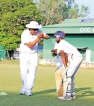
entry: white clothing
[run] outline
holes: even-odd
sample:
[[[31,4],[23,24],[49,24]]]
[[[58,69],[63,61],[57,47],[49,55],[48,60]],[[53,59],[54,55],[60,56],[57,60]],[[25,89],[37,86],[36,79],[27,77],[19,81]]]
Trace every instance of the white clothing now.
[[[38,31],[36,34],[36,35],[31,35],[29,30],[28,29],[24,31],[23,31],[21,35],[21,39],[20,50],[20,71],[22,82],[22,91],[24,91],[28,94],[31,94],[31,89],[33,88],[36,76],[36,72],[38,63],[38,54],[37,56],[38,48],[38,43],[37,43],[31,48],[30,48],[26,45],[25,44],[25,43],[32,42],[36,39],[37,39],[37,35],[42,32],[43,31],[39,30]]]
[[[70,56],[70,63],[69,68],[67,72],[67,76],[71,77],[74,76],[78,69],[82,61],[82,56],[78,50],[72,45],[63,39],[63,40],[60,41],[58,45],[58,49],[57,52],[59,53],[61,50],[65,52],[68,56],[69,58]]]
[[[56,62],[57,69],[63,68],[62,67],[64,66],[61,58],[57,53]],[[59,44],[56,42],[55,43],[54,49],[58,49]]]
[[[38,63],[37,61],[38,57],[37,58],[37,53],[32,54],[28,53],[21,53],[20,58],[20,71],[22,82],[22,88],[23,92],[25,90],[26,93],[31,93],[31,89],[33,88],[36,76],[36,72]]]
[[[55,42],[55,44],[54,49],[58,49],[58,47],[59,43]]]
[[[68,42],[63,39],[64,40],[61,40],[58,47],[58,51],[57,51],[59,54],[60,50],[63,50],[67,55],[72,56],[73,56],[73,58],[81,56],[80,52],[72,45],[68,43]]]
[[[82,56],[78,57],[73,59],[71,59],[69,67],[67,72],[67,76],[70,77],[74,77],[74,76],[76,73],[82,62]]]
[[[34,47],[30,48],[26,45],[24,44],[26,43],[34,41],[37,37],[38,34],[43,32],[41,30],[37,30],[39,31],[35,34],[37,35],[31,35],[29,29],[26,30],[22,32],[24,33],[21,34],[21,38],[20,51],[21,52],[35,53],[39,52],[38,51],[38,43],[36,43],[36,45]]]
[[[75,77],[74,76],[76,73],[82,62],[82,56],[78,50],[73,46],[63,39],[63,40],[60,41],[58,47],[57,53],[60,53],[61,50],[65,52],[68,56],[70,58],[68,58],[70,62],[70,64],[66,74],[67,79],[66,80],[64,83],[64,96],[68,95],[67,94],[67,91],[70,96],[71,97],[73,93],[74,85],[71,84],[73,84],[73,80],[71,80]],[[69,78],[71,81],[71,82],[68,80]],[[71,88],[71,90],[67,89],[70,88]]]

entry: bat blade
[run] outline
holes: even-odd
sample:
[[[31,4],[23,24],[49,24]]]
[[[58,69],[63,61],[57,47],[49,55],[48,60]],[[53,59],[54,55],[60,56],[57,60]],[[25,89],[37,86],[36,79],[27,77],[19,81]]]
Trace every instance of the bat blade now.
[[[61,83],[58,93],[58,97],[63,96],[63,85],[64,87],[63,83]]]

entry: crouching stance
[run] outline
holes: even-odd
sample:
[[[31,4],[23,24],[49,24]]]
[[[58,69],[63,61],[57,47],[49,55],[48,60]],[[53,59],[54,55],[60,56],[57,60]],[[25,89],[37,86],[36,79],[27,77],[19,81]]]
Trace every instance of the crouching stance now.
[[[63,87],[63,81],[66,77],[66,70],[64,68],[63,62],[62,62],[60,54],[57,55],[57,49],[56,48],[58,45],[59,44],[55,43],[55,49],[50,52],[52,52],[52,56],[56,56],[56,66],[55,75],[56,87],[56,91],[58,95],[58,97],[59,97],[63,96],[64,92],[63,94],[64,85]],[[66,59],[66,65],[68,62],[67,55],[65,53]]]
[[[63,96],[59,97],[59,99],[66,100],[71,100],[77,98],[75,97],[74,86],[74,77],[76,73],[82,62],[82,56],[78,50],[75,48],[77,47],[75,47],[66,41],[64,40],[65,34],[63,31],[57,31],[57,33],[56,31],[54,35],[56,42],[57,40],[58,45],[57,50],[57,54],[60,54],[61,59],[64,65],[64,69],[66,73],[66,77],[64,77],[63,84],[64,88],[63,86]],[[70,64],[68,68],[67,67],[65,55],[65,53],[69,56],[67,57],[71,57],[70,61],[69,59],[70,63]]]

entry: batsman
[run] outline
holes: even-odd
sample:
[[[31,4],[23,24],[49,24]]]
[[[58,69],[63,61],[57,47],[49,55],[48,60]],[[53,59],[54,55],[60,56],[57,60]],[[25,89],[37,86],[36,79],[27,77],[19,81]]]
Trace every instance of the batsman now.
[[[60,54],[57,54],[58,44],[58,42],[55,42],[55,45],[54,50],[51,50],[53,58],[54,57],[56,56],[56,66],[55,75],[56,87],[56,91],[58,95],[58,98],[63,96],[63,88],[64,90],[63,86],[64,88],[63,82],[65,78],[66,80],[66,70],[64,70],[64,66],[62,61],[61,58]],[[66,62],[67,67],[68,65],[68,57],[66,53],[65,52]]]
[[[77,49],[76,47],[75,47],[65,40],[65,33],[62,31],[57,31],[54,33],[54,37],[57,43],[58,43],[57,50],[57,56],[60,55],[60,58],[62,62],[61,65],[65,66],[64,67],[64,69],[59,67],[58,69],[60,70],[64,70],[62,71],[63,87],[63,96],[59,96],[58,98],[62,100],[72,100],[76,98],[75,94],[74,85],[74,79],[75,75],[77,72],[81,64],[83,59],[81,54]],[[70,63],[68,68],[67,66],[66,59],[66,58],[65,54],[69,55],[67,56],[70,57],[69,62]],[[60,67],[60,62],[58,64]],[[58,91],[60,90],[58,89],[57,89]],[[64,71],[64,75],[63,73]]]

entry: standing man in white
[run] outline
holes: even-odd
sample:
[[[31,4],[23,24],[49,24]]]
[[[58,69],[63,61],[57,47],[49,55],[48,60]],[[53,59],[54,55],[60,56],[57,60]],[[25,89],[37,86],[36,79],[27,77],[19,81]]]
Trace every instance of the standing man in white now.
[[[57,50],[57,54],[60,53],[62,61],[64,65],[65,69],[67,71],[66,75],[67,73],[67,77],[64,82],[64,95],[58,99],[66,100],[70,100],[75,99],[74,84],[74,80],[73,82],[74,78],[74,77],[76,73],[82,62],[82,56],[78,50],[75,48],[77,47],[75,47],[66,41],[65,40],[64,38],[65,34],[63,31],[58,31],[54,33],[54,36],[59,45]],[[67,68],[67,66],[65,57],[65,53],[70,57],[71,57],[70,65],[69,66],[68,71]]]
[[[51,37],[45,33],[41,33],[43,32],[39,29],[43,27],[37,23],[39,22],[34,21],[31,21],[30,23],[26,25],[26,27],[27,29],[22,32],[21,37],[20,52],[20,71],[22,82],[22,88],[20,92],[21,95],[25,95],[30,96],[32,95],[32,88],[33,88],[36,76],[36,72],[38,64],[38,43],[42,38],[47,39],[48,39]]]

